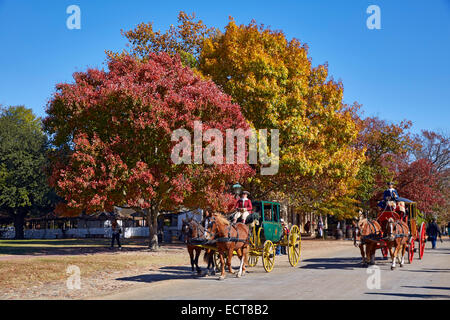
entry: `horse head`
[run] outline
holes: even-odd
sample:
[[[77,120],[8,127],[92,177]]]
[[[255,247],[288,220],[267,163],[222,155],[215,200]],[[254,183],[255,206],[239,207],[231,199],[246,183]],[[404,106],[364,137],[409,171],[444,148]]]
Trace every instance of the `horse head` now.
[[[392,217],[387,220],[385,234],[389,241],[394,241],[395,239],[395,224],[396,224],[393,218]]]
[[[215,238],[216,236],[220,236],[226,234],[224,230],[230,223],[225,217],[218,213],[213,213],[211,216],[207,236],[207,240],[211,240]]]

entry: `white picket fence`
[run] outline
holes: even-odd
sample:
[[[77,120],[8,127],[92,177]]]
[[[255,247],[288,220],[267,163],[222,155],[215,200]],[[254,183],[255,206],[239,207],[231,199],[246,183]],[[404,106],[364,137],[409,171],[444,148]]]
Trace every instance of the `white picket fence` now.
[[[61,229],[33,229],[24,231],[24,235],[25,239],[50,239],[73,238],[83,238],[98,237],[111,238],[111,228],[77,228],[75,229],[66,229],[65,234],[65,238]],[[122,229],[124,231],[121,235],[122,238],[147,237],[149,236],[149,231],[148,227],[127,227]],[[9,228],[0,231],[1,238],[6,239],[14,239],[15,233],[13,226]]]

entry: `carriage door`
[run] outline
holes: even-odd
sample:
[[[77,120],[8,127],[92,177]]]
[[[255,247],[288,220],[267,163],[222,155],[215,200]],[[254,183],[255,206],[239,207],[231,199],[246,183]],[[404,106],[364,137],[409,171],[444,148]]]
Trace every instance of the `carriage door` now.
[[[272,242],[276,242],[280,240],[281,236],[282,229],[280,225],[279,218],[279,206],[275,205],[271,203],[264,203],[264,234],[266,240],[271,240]]]

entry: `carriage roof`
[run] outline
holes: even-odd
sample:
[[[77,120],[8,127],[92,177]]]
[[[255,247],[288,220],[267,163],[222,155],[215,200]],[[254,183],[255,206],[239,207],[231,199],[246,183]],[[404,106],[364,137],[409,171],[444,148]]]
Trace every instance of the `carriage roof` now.
[[[407,203],[415,203],[415,201],[410,200],[406,198],[399,197],[398,196],[397,201],[401,201]]]

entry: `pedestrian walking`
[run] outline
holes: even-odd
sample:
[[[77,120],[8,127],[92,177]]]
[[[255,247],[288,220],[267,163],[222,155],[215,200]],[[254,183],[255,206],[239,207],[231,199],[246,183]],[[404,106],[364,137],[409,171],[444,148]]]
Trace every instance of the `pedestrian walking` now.
[[[450,222],[448,222],[447,227],[447,233],[450,239]]]
[[[112,236],[111,249],[112,247],[113,249],[115,240],[116,240],[118,245],[119,249],[121,249],[120,238],[122,231],[116,220],[114,219],[111,225],[112,231]]]
[[[322,238],[323,238],[323,230],[324,226],[322,218],[322,216],[319,217],[318,225],[318,229],[319,237]]]
[[[436,218],[433,218],[431,223],[428,226],[426,231],[429,239],[431,241],[432,245],[432,249],[436,249],[436,245],[437,237],[441,238],[441,242],[442,242],[441,233],[439,229],[439,227],[436,222]]]

